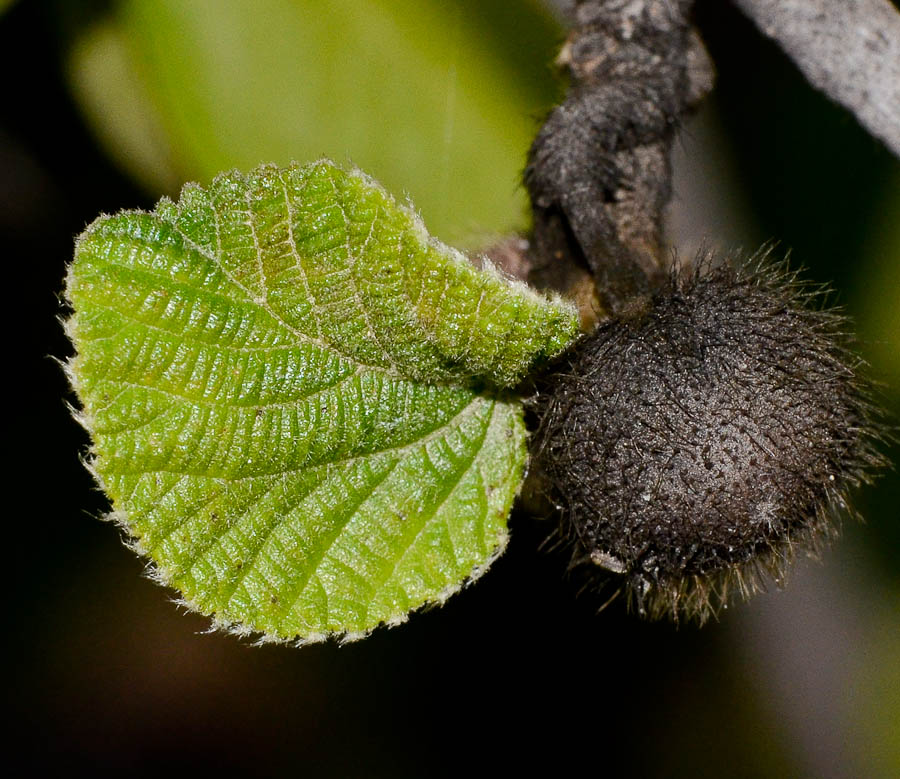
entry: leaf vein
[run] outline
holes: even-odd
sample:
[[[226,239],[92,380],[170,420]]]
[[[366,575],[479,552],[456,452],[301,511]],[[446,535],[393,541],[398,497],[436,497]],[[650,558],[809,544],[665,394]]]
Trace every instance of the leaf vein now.
[[[477,445],[472,447],[473,454],[467,458],[465,465],[459,465],[453,482],[430,509],[423,519],[421,525],[416,532],[393,558],[393,562],[387,570],[382,572],[372,589],[367,609],[380,590],[406,558],[410,550],[424,531],[453,494],[481,452],[487,432],[493,422],[494,415],[496,410],[496,403],[492,403],[489,418],[484,421],[479,437]],[[456,555],[453,549],[452,539],[448,531],[452,554],[456,561]]]

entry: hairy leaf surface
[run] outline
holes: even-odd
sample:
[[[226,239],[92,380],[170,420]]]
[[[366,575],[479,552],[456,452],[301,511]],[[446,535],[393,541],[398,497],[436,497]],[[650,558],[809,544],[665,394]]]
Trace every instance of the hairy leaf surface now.
[[[127,212],[97,220],[79,239],[66,290],[74,312],[67,326],[78,350],[69,367],[93,441],[92,466],[138,549],[152,558],[163,581],[178,588],[189,603],[227,625],[277,638],[318,639],[336,632],[355,637],[384,622],[396,622],[424,603],[441,601],[485,568],[506,544],[506,518],[523,474],[525,433],[518,402],[504,394],[538,361],[561,351],[578,328],[574,310],[472,266],[463,256],[429,238],[420,221],[364,175],[321,162],[308,166],[262,167],[247,176],[235,173],[219,176],[208,189],[188,184],[177,204],[164,199],[153,213]]]

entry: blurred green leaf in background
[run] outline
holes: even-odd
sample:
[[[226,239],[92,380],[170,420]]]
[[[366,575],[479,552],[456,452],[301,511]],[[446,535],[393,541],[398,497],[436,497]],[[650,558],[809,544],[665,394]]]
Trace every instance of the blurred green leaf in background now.
[[[262,0],[250,3],[233,0],[123,0],[79,38],[71,53],[70,79],[92,125],[124,167],[154,194],[175,192],[183,180],[209,181],[219,171],[235,168],[248,170],[262,162],[303,162],[327,156],[341,163],[352,162],[383,183],[389,191],[407,192],[432,232],[445,241],[470,246],[485,243],[485,238],[523,226],[526,200],[520,180],[527,150],[538,123],[558,94],[550,65],[561,31],[548,10],[535,0],[512,3],[485,3],[474,0]]]

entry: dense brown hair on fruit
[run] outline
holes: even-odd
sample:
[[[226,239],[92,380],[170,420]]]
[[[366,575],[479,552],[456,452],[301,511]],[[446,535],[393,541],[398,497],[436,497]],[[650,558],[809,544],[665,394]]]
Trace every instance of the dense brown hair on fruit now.
[[[757,259],[742,267],[704,257],[687,270],[677,271],[649,300],[606,322],[576,343],[544,378],[534,402],[539,421],[532,443],[533,466],[563,516],[563,534],[574,541],[574,561],[587,563],[605,578],[617,580],[632,607],[647,617],[695,618],[702,622],[724,605],[735,591],[747,597],[772,578],[778,583],[797,549],[815,550],[835,532],[837,516],[851,512],[848,493],[883,463],[875,449],[877,416],[857,358],[848,350],[842,315],[821,308],[821,293],[798,281],[784,266]]]

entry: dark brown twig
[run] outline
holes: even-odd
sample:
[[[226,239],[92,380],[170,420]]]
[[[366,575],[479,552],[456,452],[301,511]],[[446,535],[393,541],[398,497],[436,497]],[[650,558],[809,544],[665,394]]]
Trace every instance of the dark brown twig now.
[[[712,71],[703,48],[687,19],[694,0],[582,0],[575,8],[576,25],[558,59],[572,78],[566,100],[551,113],[532,145],[525,177],[534,212],[531,282],[538,286],[558,289],[584,301],[586,288],[605,313],[619,313],[652,290],[664,273],[665,263],[661,234],[663,209],[669,199],[671,184],[669,156],[674,133],[682,117],[712,87]]]

